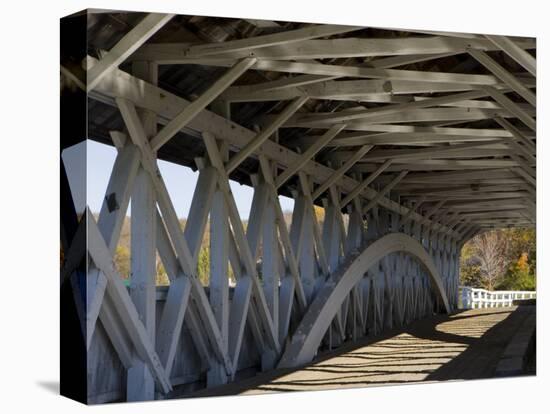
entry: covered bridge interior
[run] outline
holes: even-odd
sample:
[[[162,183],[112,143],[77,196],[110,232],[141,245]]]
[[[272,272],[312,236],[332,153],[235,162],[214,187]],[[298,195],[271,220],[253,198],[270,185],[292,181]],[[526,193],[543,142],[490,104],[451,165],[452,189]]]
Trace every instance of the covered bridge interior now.
[[[118,152],[99,217],[75,210],[69,191],[62,192],[63,285],[71,286],[87,353],[86,401],[93,403],[121,400],[142,400],[180,396],[191,390],[228,383],[258,371],[308,364],[319,352],[437,312],[452,312],[457,306],[460,248],[472,236],[496,228],[534,226],[536,217],[536,41],[532,38],[194,16],[91,10],[61,19],[61,68],[62,150],[87,139],[116,147]],[[186,227],[181,227],[155,160],[159,159],[200,171]],[[132,277],[126,288],[111,261],[131,199]],[[229,185],[229,179],[255,188],[250,217],[240,218]],[[210,285],[204,287],[197,278],[197,253],[208,223],[210,235]],[[158,252],[170,279],[169,288],[155,287],[155,258]],[[287,224],[277,196],[282,195],[295,199],[291,222]],[[229,286],[228,269],[235,275],[236,286]],[[67,176],[62,165],[62,189]]]

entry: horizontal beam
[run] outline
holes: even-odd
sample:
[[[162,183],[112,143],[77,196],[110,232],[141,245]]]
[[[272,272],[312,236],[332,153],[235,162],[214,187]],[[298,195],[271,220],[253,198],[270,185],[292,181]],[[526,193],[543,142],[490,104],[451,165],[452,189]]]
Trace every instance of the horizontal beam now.
[[[410,110],[436,106],[469,99],[477,99],[488,95],[489,91],[472,91],[468,92],[455,94],[429,99],[377,108],[349,111],[342,111],[335,113],[322,114],[304,115],[297,119],[305,123],[310,120],[328,122],[347,122],[353,120],[371,120],[381,116],[401,113]]]
[[[307,96],[316,99],[393,102],[403,97],[399,95],[430,93],[445,93],[471,91],[477,87],[472,84],[468,84],[451,82],[437,83],[420,80],[413,81],[407,80],[398,80],[388,81],[384,79],[336,80],[340,75],[298,75],[287,79],[248,85],[230,87],[222,96],[225,100],[235,102],[245,102],[283,100],[289,100],[299,96]],[[532,79],[520,79],[527,87],[534,87],[537,83]],[[509,89],[505,84],[493,85],[499,89]],[[406,101],[411,101],[408,96]]]
[[[288,45],[297,42],[322,37],[346,33],[364,28],[360,26],[328,25],[315,25],[308,27],[271,34],[236,40],[199,45],[192,46],[185,50],[185,54],[191,57],[201,56],[218,55],[226,53],[255,50],[261,48],[283,44]]]
[[[331,76],[362,78],[383,79],[393,81],[414,81],[440,83],[450,83],[466,85],[497,85],[502,84],[500,80],[494,76],[490,75],[466,74],[454,73],[405,70],[372,68],[353,66],[344,66],[318,63],[300,62],[292,62],[260,59],[252,68],[257,70],[290,73]],[[234,60],[218,59],[207,60],[201,63],[205,65],[225,67],[233,65]],[[200,64],[200,61],[190,61],[186,63]]]
[[[420,109],[413,109],[387,113],[373,113],[364,119],[359,118],[352,121],[344,120],[346,123],[346,130],[357,130],[361,131],[365,127],[370,127],[371,123],[386,124],[449,121],[474,121],[478,120],[491,119],[497,116],[502,117],[514,117],[506,110],[487,109],[473,108],[424,108]],[[331,125],[332,120],[324,120],[324,114],[312,114],[306,119],[297,116],[290,119],[283,127],[319,128],[326,128]],[[340,115],[338,117],[347,118],[347,116]],[[354,117],[354,114],[349,114],[349,117]],[[425,101],[420,101],[426,106]]]
[[[446,146],[432,147],[425,149],[386,150],[379,150],[371,153],[361,159],[360,162],[384,161],[388,158],[406,160],[420,159],[418,160],[439,158],[456,155],[462,157],[474,157],[481,151],[481,156],[500,155],[498,150],[504,150],[505,155],[510,149],[505,145],[501,143],[502,148],[492,148],[486,149],[486,153],[483,153],[482,149],[490,146],[494,146],[496,142],[499,144],[503,141],[497,140],[487,142],[459,144],[450,146]]]
[[[495,178],[501,178],[506,179],[514,176],[514,174],[505,168],[496,168],[494,169],[488,169],[469,171],[446,172],[442,173],[426,173],[408,174],[406,182],[422,183],[423,185],[432,184],[440,185],[441,181],[447,183],[457,181],[464,181],[479,180]]]
[[[486,160],[417,160],[413,161],[403,160],[396,160],[392,163],[393,165],[387,168],[387,172],[392,172],[404,170],[422,171],[437,170],[452,170],[473,169],[502,167],[503,168],[511,168],[519,166],[517,162],[512,160],[497,160],[490,159]],[[368,172],[375,171],[377,167],[376,164],[358,164],[352,169],[356,172]]]
[[[305,40],[306,36],[310,38],[328,36],[345,30],[350,31],[355,29],[348,26],[323,26],[324,34],[317,27],[301,29],[276,34],[206,45],[192,45],[177,43],[169,43],[145,45],[135,54],[134,59],[153,61],[162,64],[185,64],[190,60],[194,61],[201,56],[226,60],[241,59],[247,57],[256,57],[260,59],[281,60],[298,60],[373,57],[382,56],[433,55],[453,53],[465,53],[468,47],[485,50],[499,50],[499,46],[488,40],[482,38],[469,40],[438,37],[378,38],[346,38],[322,40]],[[534,40],[528,39],[521,42],[521,46],[531,48],[535,46]]]

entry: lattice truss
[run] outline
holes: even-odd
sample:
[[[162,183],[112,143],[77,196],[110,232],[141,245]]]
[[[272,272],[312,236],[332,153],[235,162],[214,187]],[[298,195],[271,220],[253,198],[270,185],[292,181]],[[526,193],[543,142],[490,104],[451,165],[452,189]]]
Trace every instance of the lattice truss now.
[[[298,24],[151,14],[92,13],[88,31],[110,46],[105,50],[90,49],[82,65],[63,64],[62,75],[88,92],[90,138],[114,145],[118,152],[98,220],[87,210],[78,224],[74,214],[66,240],[62,281],[73,284],[89,356],[91,395],[117,391],[131,401],[169,395],[175,386],[205,378],[208,386],[230,382],[245,365],[243,352],[257,355],[256,368],[290,367],[308,362],[321,350],[437,312],[456,308],[460,246],[473,235],[494,227],[533,225],[535,218],[535,43],[533,39],[448,33],[390,31],[347,26]],[[199,173],[186,226],[182,229],[156,160],[160,158],[195,167]],[[127,289],[112,261],[130,200],[132,204],[131,284]],[[126,384],[100,384],[104,354],[99,343],[107,337],[125,372]],[[254,197],[245,229],[229,185],[229,178],[254,186]],[[198,95],[188,96],[178,91],[175,79],[206,68],[216,73]],[[206,289],[197,278],[198,254],[209,221],[211,243],[210,284]],[[158,252],[171,282],[165,294],[155,288],[155,259]],[[296,200],[289,229],[277,195],[290,195]],[[78,286],[86,255],[86,295]],[[237,278],[234,289],[228,285],[229,266]],[[315,213],[315,205],[324,207],[322,224]],[[107,20],[122,22],[100,31]],[[102,117],[94,108],[108,108],[111,112]]]

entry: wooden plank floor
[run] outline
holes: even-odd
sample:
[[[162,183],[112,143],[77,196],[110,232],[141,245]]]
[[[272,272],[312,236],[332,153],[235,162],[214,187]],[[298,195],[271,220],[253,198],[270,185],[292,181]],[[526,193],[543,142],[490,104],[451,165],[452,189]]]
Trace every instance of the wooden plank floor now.
[[[457,380],[492,377],[501,354],[526,316],[535,310],[534,306],[517,307],[469,310],[449,316],[438,316],[413,323],[406,327],[392,330],[381,336],[356,342],[320,356],[308,366],[293,370],[281,370],[263,373],[239,382],[186,395],[192,397],[222,395],[251,394],[290,391],[316,390],[453,380]]]

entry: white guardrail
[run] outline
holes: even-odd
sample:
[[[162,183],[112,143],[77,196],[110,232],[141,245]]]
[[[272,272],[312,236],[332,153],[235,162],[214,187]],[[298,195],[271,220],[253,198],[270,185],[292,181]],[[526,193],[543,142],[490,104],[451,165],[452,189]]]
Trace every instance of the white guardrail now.
[[[464,287],[460,287],[461,309],[468,309],[489,308],[498,307],[506,307],[513,306],[513,300],[519,300],[532,299],[536,298],[536,291],[491,291],[479,288]]]

